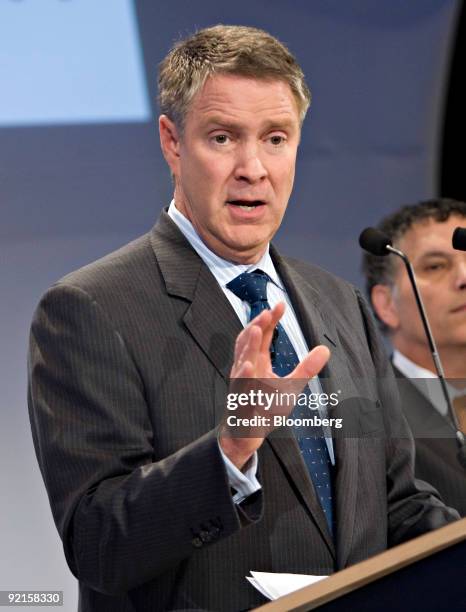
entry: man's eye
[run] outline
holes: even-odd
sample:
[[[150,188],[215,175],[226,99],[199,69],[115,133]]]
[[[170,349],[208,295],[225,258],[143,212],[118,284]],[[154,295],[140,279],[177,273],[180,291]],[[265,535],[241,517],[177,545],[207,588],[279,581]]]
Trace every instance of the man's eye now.
[[[437,271],[445,268],[445,264],[441,263],[432,263],[425,266],[425,270],[430,271]]]
[[[220,144],[226,144],[229,140],[229,139],[228,135],[224,134],[218,134],[214,136],[214,139],[215,143]]]
[[[285,141],[285,137],[280,135],[273,135],[270,137],[270,141],[274,146],[278,146],[284,143]]]

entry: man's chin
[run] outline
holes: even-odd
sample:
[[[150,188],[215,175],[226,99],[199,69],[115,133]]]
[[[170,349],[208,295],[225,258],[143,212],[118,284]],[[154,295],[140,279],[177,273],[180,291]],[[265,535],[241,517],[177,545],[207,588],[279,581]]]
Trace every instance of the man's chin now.
[[[231,243],[225,246],[225,254],[223,257],[235,263],[246,264],[250,264],[259,261],[266,249],[268,242],[252,243],[240,242],[242,243]]]

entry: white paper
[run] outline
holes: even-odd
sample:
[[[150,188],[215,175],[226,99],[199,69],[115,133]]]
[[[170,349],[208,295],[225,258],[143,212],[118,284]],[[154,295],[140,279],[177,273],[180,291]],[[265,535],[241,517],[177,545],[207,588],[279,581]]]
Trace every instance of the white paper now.
[[[260,593],[269,599],[273,600],[315,583],[327,577],[328,576],[319,576],[299,574],[279,573],[262,572],[256,571],[251,571],[251,576],[246,576],[246,578]]]
[[[264,590],[262,588],[260,584],[253,578],[249,576],[246,576],[246,578],[262,595],[268,599],[270,599],[270,597],[268,593]]]

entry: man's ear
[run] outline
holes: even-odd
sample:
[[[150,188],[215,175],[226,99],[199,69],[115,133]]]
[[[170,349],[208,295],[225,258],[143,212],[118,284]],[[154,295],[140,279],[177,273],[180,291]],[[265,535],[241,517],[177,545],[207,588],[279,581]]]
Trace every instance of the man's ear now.
[[[397,308],[393,297],[392,288],[387,285],[376,284],[371,291],[371,299],[373,307],[379,319],[388,327],[394,332],[398,327],[400,322]]]
[[[159,131],[161,148],[165,159],[170,168],[172,176],[178,176],[179,172],[179,158],[180,138],[178,130],[174,122],[169,119],[166,115],[161,115],[159,118]]]

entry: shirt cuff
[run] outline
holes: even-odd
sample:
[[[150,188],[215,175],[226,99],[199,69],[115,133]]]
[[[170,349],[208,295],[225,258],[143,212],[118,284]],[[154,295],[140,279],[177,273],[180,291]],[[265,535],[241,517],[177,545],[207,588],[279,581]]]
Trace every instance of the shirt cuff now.
[[[258,460],[257,452],[251,457],[243,469],[244,471],[239,470],[224,453],[219,442],[219,449],[225,465],[228,477],[230,487],[234,489],[233,500],[235,504],[239,504],[252,494],[261,489],[261,486],[256,476],[257,472]]]

